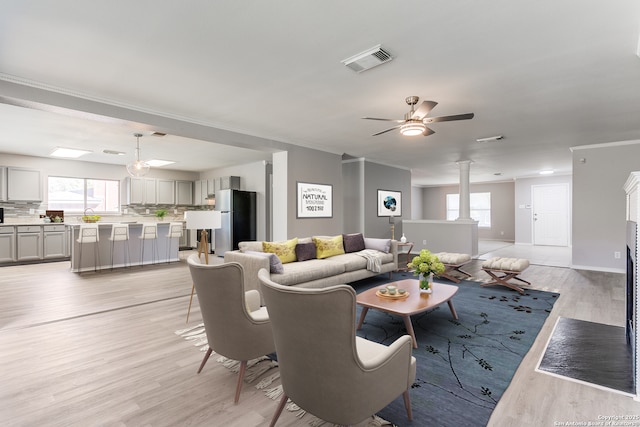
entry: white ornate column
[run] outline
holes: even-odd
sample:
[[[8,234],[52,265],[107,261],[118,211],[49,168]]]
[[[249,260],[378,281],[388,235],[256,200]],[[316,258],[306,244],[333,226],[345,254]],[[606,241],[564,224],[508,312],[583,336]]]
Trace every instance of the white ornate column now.
[[[460,221],[467,221],[472,219],[470,215],[470,166],[473,162],[469,159],[464,161],[458,161],[460,173],[460,180],[459,184],[460,188],[459,195],[459,217],[455,220]]]

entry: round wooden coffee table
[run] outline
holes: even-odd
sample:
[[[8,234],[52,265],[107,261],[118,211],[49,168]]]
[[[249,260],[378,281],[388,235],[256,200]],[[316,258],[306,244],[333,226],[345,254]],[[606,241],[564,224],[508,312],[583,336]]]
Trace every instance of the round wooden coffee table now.
[[[432,293],[429,294],[421,293],[419,287],[419,281],[416,279],[406,279],[400,281],[388,283],[385,286],[391,285],[395,285],[398,289],[404,289],[409,293],[409,297],[403,298],[393,299],[376,295],[377,291],[384,286],[378,286],[370,289],[361,293],[356,296],[356,303],[363,307],[361,313],[357,327],[357,330],[361,328],[369,308],[373,308],[385,312],[398,315],[402,317],[407,331],[412,338],[413,342],[413,347],[417,349],[417,343],[411,321],[410,316],[416,314],[435,308],[446,301],[455,320],[459,319],[451,300],[458,290],[457,286],[433,282]]]

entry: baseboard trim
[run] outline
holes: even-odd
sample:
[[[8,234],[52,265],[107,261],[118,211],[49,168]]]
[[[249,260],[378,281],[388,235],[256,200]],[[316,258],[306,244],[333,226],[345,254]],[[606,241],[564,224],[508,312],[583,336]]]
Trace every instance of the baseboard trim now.
[[[620,273],[625,274],[626,270],[624,269],[612,268],[589,266],[578,265],[572,264],[570,268],[578,270],[600,271],[601,272]]]

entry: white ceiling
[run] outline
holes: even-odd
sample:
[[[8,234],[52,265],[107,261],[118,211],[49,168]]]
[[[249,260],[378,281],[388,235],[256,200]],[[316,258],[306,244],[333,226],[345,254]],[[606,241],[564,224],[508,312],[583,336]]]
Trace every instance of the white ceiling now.
[[[113,0],[101,2],[4,0],[0,22],[0,77],[1,81],[38,86],[81,97],[235,132],[408,168],[416,185],[458,183],[458,160],[472,160],[471,182],[484,182],[533,176],[543,168],[571,174],[570,147],[640,139],[640,59],[637,55],[640,17],[640,2],[629,0],[611,2],[541,0],[534,2],[460,0],[452,1],[325,0],[217,1],[167,2]],[[0,152],[45,156],[56,146],[87,148],[95,151],[84,160],[124,164],[133,157],[134,131],[153,132],[152,126],[120,120],[91,120],[86,117],[0,104]],[[141,137],[142,157],[176,160],[175,169],[194,171],[270,158],[269,149],[258,151],[231,148],[232,138],[204,142],[182,137],[178,127],[163,137]],[[439,103],[429,116],[474,112],[474,120],[430,124],[436,133],[428,137],[402,137],[396,132],[370,136],[390,126],[384,122],[361,120],[362,116],[400,118],[409,110],[403,99],[411,94]],[[378,44],[390,52],[395,60],[358,75],[339,62]],[[475,139],[504,134],[502,141],[480,144]],[[121,157],[102,154],[103,148],[129,153]]]

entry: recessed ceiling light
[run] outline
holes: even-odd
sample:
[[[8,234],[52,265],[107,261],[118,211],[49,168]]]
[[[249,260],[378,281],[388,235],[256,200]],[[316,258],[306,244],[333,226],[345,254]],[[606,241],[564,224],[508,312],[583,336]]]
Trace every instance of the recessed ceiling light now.
[[[49,155],[53,157],[68,158],[77,158],[83,155],[91,153],[91,151],[85,150],[68,148],[60,147],[56,147],[56,149]]]
[[[503,135],[499,135],[495,136],[476,139],[476,142],[481,143],[489,142],[494,141],[505,139]]]
[[[160,167],[175,163],[176,162],[163,160],[159,160],[155,159],[157,160],[147,160],[146,163],[153,167]]]
[[[544,175],[549,175],[554,173],[554,171],[552,170],[543,170],[539,172],[539,174]]]

